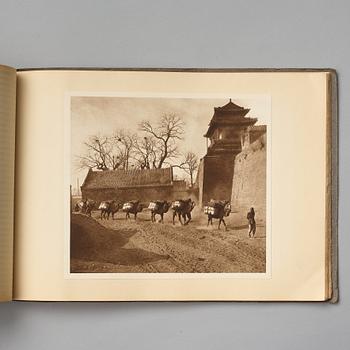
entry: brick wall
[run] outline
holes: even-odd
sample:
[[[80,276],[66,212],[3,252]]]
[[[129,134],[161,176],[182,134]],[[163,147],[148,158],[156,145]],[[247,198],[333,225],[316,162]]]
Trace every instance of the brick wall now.
[[[266,135],[263,135],[240,153],[236,157],[234,163],[234,174],[232,184],[232,196],[231,200],[234,211],[239,211],[244,218],[250,207],[254,207],[257,221],[266,222],[266,140]]]
[[[182,186],[166,186],[158,187],[154,186],[142,187],[132,187],[113,189],[86,189],[82,188],[82,197],[92,199],[99,203],[106,200],[116,200],[121,202],[125,202],[131,200],[139,200],[144,203],[148,203],[153,200],[165,200],[172,201],[176,199],[188,198],[192,193]]]

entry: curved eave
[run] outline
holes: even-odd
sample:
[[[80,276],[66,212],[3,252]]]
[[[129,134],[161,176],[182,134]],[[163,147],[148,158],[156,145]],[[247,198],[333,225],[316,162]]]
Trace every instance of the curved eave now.
[[[203,136],[209,138],[211,137],[214,132],[218,127],[225,126],[235,126],[239,127],[246,126],[254,125],[258,120],[257,118],[243,118],[240,120],[235,120],[235,121],[231,123],[216,121],[212,120],[207,131]]]

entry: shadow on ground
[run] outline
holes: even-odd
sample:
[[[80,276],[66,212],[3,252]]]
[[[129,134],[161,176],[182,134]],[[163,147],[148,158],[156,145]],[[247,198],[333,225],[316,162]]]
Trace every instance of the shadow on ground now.
[[[118,265],[129,265],[129,266],[149,263],[159,260],[168,258],[168,256],[157,254],[138,248],[131,249],[123,248],[132,236],[138,232],[134,229],[124,230],[115,230],[109,229],[103,226],[95,220],[93,218],[78,214],[71,215],[71,239],[70,243],[71,259],[78,259],[84,261],[97,261],[103,263],[110,263]],[[73,272],[80,272],[78,271],[70,271]]]

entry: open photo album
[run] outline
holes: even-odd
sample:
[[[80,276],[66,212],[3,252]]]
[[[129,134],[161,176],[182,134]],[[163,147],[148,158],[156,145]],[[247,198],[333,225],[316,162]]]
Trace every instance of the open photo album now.
[[[333,69],[94,69],[80,68],[22,69],[0,66],[0,141],[1,145],[0,222],[0,300],[75,301],[330,301],[338,301],[337,260],[337,174],[338,170],[337,119],[337,76]]]

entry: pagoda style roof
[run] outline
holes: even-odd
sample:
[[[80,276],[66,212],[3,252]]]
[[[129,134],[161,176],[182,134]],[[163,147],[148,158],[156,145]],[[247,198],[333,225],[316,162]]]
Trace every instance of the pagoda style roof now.
[[[255,124],[258,120],[255,118],[249,118],[245,117],[250,110],[233,103],[231,98],[228,103],[221,107],[214,107],[214,113],[212,118],[209,124],[209,127],[204,137],[211,137],[214,131],[219,127],[228,126],[232,126],[243,127]]]
[[[247,111],[248,114],[249,110],[250,109],[245,109],[245,108],[238,105],[232,102],[232,99],[230,99],[228,103],[225,105],[221,107],[214,107],[214,111],[216,112],[220,112],[220,111],[224,112],[231,111]]]

